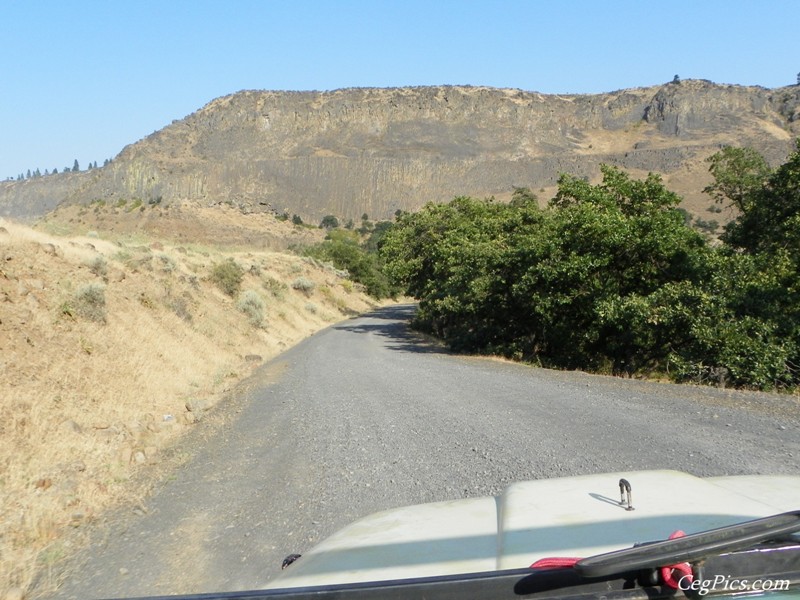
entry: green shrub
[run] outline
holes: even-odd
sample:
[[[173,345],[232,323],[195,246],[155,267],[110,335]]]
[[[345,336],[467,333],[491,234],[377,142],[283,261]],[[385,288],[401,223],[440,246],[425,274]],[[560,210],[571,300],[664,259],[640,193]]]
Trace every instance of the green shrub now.
[[[239,293],[244,275],[244,270],[232,259],[228,259],[220,263],[216,263],[213,267],[211,272],[210,279],[219,289],[229,296],[234,297]]]
[[[237,308],[247,316],[251,324],[255,327],[261,327],[263,323],[264,317],[265,305],[264,301],[258,293],[252,290],[247,290],[241,294],[237,303]]]
[[[704,220],[700,218],[695,218],[695,226],[699,229],[711,233],[715,232],[719,228],[719,224],[717,220]]]
[[[365,286],[367,293],[376,298],[383,298],[394,295],[399,291],[398,287],[392,287],[383,271],[383,266],[377,254],[377,247],[388,228],[382,225],[379,232],[377,229],[364,246],[360,245],[358,235],[354,232],[343,230],[331,230],[324,242],[303,250],[306,255],[321,261],[329,262],[344,275]]]

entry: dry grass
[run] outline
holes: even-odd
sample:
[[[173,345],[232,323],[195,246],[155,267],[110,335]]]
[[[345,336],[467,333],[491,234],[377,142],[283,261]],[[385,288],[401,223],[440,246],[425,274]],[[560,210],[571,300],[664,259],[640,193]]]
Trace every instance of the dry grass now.
[[[0,598],[11,588],[28,589],[35,576],[71,552],[64,533],[84,526],[131,494],[131,474],[158,462],[160,452],[191,427],[195,416],[184,407],[189,399],[213,403],[254,367],[244,356],[258,354],[266,360],[319,329],[350,314],[368,309],[374,305],[347,280],[342,280],[335,272],[293,255],[264,251],[222,252],[209,245],[197,251],[140,236],[136,243],[111,242],[100,236],[64,238],[50,235],[0,219]],[[243,290],[262,290],[264,319],[256,328],[252,317],[207,279],[214,264],[231,258],[244,269]],[[88,318],[74,307],[81,289],[102,290],[106,320]],[[297,291],[289,285],[300,277],[314,284],[314,289]],[[317,310],[306,308],[311,300]]]

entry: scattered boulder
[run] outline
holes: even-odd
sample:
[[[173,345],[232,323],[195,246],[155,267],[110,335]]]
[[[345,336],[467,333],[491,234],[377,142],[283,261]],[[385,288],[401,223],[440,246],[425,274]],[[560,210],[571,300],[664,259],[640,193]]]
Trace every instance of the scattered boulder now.
[[[76,528],[83,524],[88,518],[88,513],[83,510],[79,510],[72,513],[70,520],[70,526]]]
[[[55,256],[57,255],[57,249],[55,245],[51,243],[41,243],[40,246],[41,250],[50,255]]]
[[[44,491],[48,489],[52,486],[52,479],[48,478],[41,478],[34,483],[34,487],[38,490]]]
[[[211,401],[207,399],[191,399],[186,401],[185,406],[188,412],[199,414],[209,409],[213,405]]]
[[[62,431],[80,434],[83,432],[82,428],[74,421],[69,419],[62,422],[59,426],[59,430]]]

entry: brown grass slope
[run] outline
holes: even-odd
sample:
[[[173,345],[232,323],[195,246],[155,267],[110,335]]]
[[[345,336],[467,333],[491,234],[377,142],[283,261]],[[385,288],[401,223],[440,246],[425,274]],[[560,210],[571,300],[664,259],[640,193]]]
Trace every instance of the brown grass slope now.
[[[0,183],[0,214],[23,216],[40,215],[65,202],[84,204],[94,200],[174,203],[188,201],[204,206],[228,203],[248,212],[271,211],[295,213],[316,224],[325,213],[356,219],[366,212],[373,219],[389,218],[398,209],[414,209],[429,201],[446,201],[457,195],[509,197],[515,185],[529,187],[547,199],[561,171],[596,179],[600,162],[618,165],[638,175],[651,171],[663,174],[670,187],[687,198],[687,209],[699,215],[711,201],[700,193],[709,178],[704,160],[725,144],[753,146],[775,164],[785,158],[800,130],[800,86],[770,89],[689,81],[595,95],[548,95],[509,89],[457,86],[380,89],[347,89],[328,92],[245,91],[214,100],[200,110],[125,148],[109,166],[87,172],[62,174],[24,181]]]
[[[56,236],[0,219],[0,598],[11,588],[25,591],[36,576],[72,552],[67,532],[81,531],[109,507],[142,493],[131,487],[134,474],[157,466],[165,449],[202,418],[204,412],[256,366],[326,325],[375,306],[344,274],[312,260],[262,249],[224,249],[211,245],[179,245],[137,233],[137,237],[102,234]],[[230,296],[213,283],[214,267],[232,258],[242,269],[241,293]],[[237,211],[218,210],[207,219],[234,228]],[[294,239],[294,228],[272,218],[272,236]],[[71,224],[51,219],[49,227],[64,230]]]

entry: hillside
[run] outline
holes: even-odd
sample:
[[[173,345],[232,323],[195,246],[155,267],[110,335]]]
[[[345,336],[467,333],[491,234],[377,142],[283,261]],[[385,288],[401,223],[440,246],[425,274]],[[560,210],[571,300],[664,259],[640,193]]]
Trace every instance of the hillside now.
[[[686,198],[686,209],[703,218],[711,201],[700,192],[709,180],[704,160],[725,144],[753,146],[775,164],[785,158],[800,130],[800,85],[776,89],[715,84],[705,81],[689,80],[655,87],[631,89],[596,95],[548,95],[518,90],[455,86],[384,89],[347,89],[328,92],[245,91],[214,100],[196,112],[125,148],[107,167],[78,173],[65,173],[21,181],[0,183],[0,214],[21,217],[40,216],[63,204],[86,204],[97,200],[168,206],[185,201],[197,206],[229,204],[246,212],[294,213],[316,224],[326,213],[358,220],[364,212],[374,219],[390,218],[397,209],[415,210],[427,201],[446,201],[457,195],[509,197],[515,187],[529,187],[547,200],[561,171],[597,180],[599,162],[620,166],[638,176],[650,171],[662,173],[669,187]]]
[[[121,502],[134,503],[145,491],[137,474],[157,468],[167,447],[195,425],[214,404],[258,366],[319,329],[375,306],[346,275],[311,259],[259,249],[224,250],[209,243],[173,244],[152,236],[90,232],[90,236],[50,235],[0,218],[0,500],[0,597],[5,597],[6,585],[25,590],[37,574],[46,578],[49,566],[71,553],[70,541],[109,507]],[[216,282],[217,267],[231,259],[241,268],[241,293],[226,294]],[[270,217],[273,237],[295,239],[297,228]],[[235,230],[239,212],[215,209],[213,218]]]

